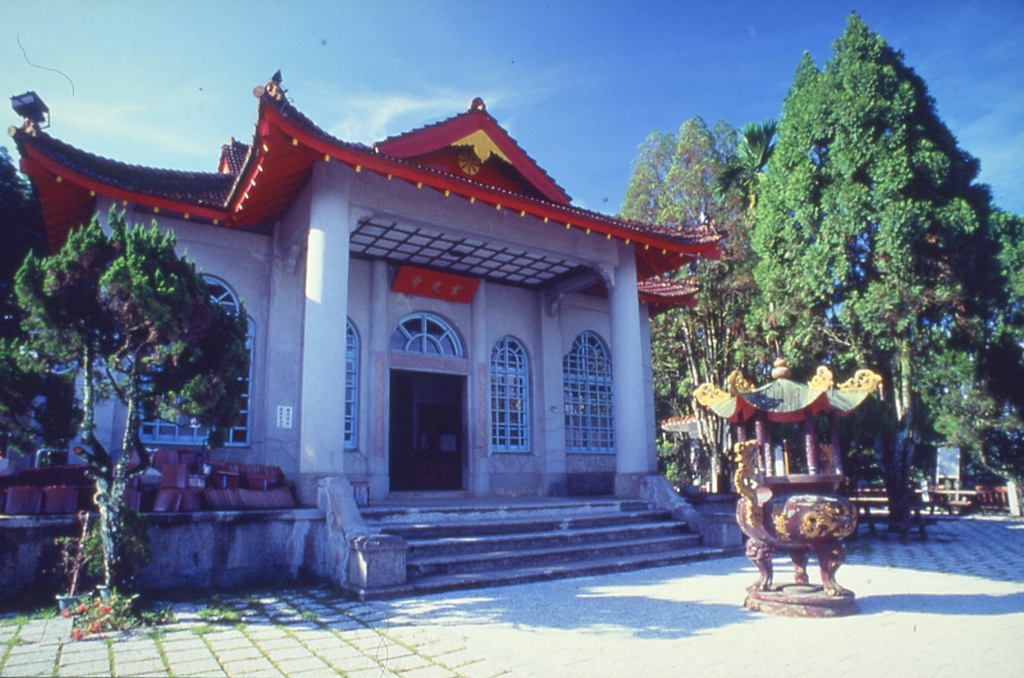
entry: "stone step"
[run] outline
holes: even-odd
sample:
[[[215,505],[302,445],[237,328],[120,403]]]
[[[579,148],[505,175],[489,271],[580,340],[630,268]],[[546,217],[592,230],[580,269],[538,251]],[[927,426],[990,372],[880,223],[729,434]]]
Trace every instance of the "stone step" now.
[[[591,559],[583,562],[561,563],[485,571],[436,574],[410,578],[409,583],[412,595],[422,595],[448,591],[492,587],[527,583],[547,580],[598,575],[679,564],[732,556],[740,552],[736,549],[727,549],[699,546],[659,552]]]
[[[563,501],[553,500],[534,502],[491,504],[487,503],[466,502],[457,504],[446,502],[407,505],[392,503],[363,508],[359,511],[366,523],[426,523],[442,520],[448,522],[457,521],[464,522],[490,519],[507,521],[528,520],[539,518],[560,518],[602,513],[634,512],[651,509],[646,502],[627,500],[605,499],[595,499],[582,501]]]
[[[459,589],[474,588],[639,569],[736,554],[737,550],[701,546],[699,534],[691,533],[687,524],[672,518],[671,511],[654,509],[646,502],[605,497],[500,501],[502,500],[438,497],[418,497],[362,509],[362,514],[370,532],[402,538],[406,545],[406,584],[391,591],[364,591],[367,596],[409,595]]]
[[[559,545],[523,550],[503,549],[479,553],[470,553],[432,557],[413,557],[407,560],[407,574],[410,582],[427,575],[446,573],[450,574],[493,570],[520,569],[562,565],[586,567],[588,561],[650,554],[699,546],[699,534],[677,534],[673,536],[645,539],[631,539],[600,543]]]
[[[464,554],[470,554],[500,551],[524,551],[536,549],[643,539],[666,539],[689,533],[684,523],[663,521],[653,522],[648,521],[628,524],[600,525],[592,527],[507,533],[494,532],[468,533],[424,539],[413,539],[403,532],[386,532],[407,538],[408,544],[408,556],[409,560]]]
[[[367,520],[367,526],[372,530],[403,537],[408,540],[417,540],[492,535],[506,535],[599,528],[672,521],[669,511],[643,510],[639,511],[592,511],[587,513],[567,516],[549,515],[538,515],[527,517],[518,514],[515,518],[499,519],[497,512],[479,513],[473,516],[463,514],[415,521],[409,520],[397,522]]]

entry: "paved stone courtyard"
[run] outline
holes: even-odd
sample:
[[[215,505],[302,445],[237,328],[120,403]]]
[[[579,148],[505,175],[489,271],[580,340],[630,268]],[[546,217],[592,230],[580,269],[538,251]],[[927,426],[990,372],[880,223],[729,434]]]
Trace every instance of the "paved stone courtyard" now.
[[[967,672],[997,675],[1017,675],[1024,616],[1024,520],[972,518],[944,520],[930,530],[928,541],[860,537],[848,543],[849,559],[839,572],[840,583],[856,592],[862,614],[840,619],[786,619],[751,612],[742,607],[745,587],[757,577],[754,568],[742,557],[621,574],[446,594],[409,600],[358,603],[321,588],[270,591],[174,604],[177,621],[165,627],[76,642],[70,641],[70,621],[58,617],[0,618],[0,676],[263,676],[444,677],[537,676],[814,675],[956,675]],[[234,612],[238,620],[213,620],[205,609]],[[777,560],[776,581],[790,579],[787,560]]]

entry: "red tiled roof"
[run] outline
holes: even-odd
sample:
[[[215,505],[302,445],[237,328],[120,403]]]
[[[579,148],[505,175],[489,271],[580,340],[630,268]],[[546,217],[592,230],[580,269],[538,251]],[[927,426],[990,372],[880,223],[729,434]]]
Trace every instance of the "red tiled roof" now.
[[[218,208],[223,205],[234,179],[217,172],[192,172],[153,168],[120,162],[83,151],[41,132],[32,139],[32,144],[50,158],[82,176],[129,191],[195,205]]]
[[[278,101],[265,92],[260,99],[261,119],[278,124],[287,135],[291,135],[292,143],[315,140],[315,150],[354,166],[389,176],[400,177],[415,184],[422,183],[443,192],[448,191],[493,205],[552,220],[586,230],[595,230],[609,237],[635,241],[647,247],[637,247],[642,266],[644,258],[651,260],[648,276],[676,269],[680,264],[713,251],[720,237],[711,226],[700,225],[683,228],[657,225],[611,216],[572,206],[529,197],[452,174],[373,151],[365,146],[339,140],[320,128],[283,98]],[[675,255],[674,260],[654,262],[660,251],[662,255]],[[261,159],[254,153],[250,158],[250,167]],[[309,140],[299,140],[296,135],[309,135]],[[661,249],[650,252],[651,245]]]
[[[571,204],[571,198],[544,169],[540,167],[487,111],[483,100],[477,97],[471,103],[468,111],[451,117],[386,139],[374,145],[375,151],[392,157],[406,159],[450,144],[477,130],[483,130],[509,158],[512,164],[540,193],[553,202],[566,205]]]
[[[222,146],[221,158],[218,170],[220,173],[235,176],[239,173],[248,155],[250,149],[250,145],[237,141],[232,136],[228,143]]]
[[[60,247],[71,229],[89,221],[96,214],[96,193],[103,193],[116,199],[138,201],[144,195],[143,201],[157,211],[161,208],[209,219],[222,218],[223,207],[234,180],[231,176],[214,172],[185,172],[137,166],[113,160],[83,151],[41,132],[30,134],[18,129],[14,138],[22,157],[20,169],[31,177],[40,199],[49,241],[52,247]]]
[[[546,182],[562,191],[485,112],[478,109],[382,142],[375,148],[334,138],[294,107],[273,80],[258,91],[258,117],[252,145],[233,141],[223,149],[220,173],[182,172],[134,166],[81,151],[43,133],[18,130],[14,137],[21,153],[23,171],[30,175],[39,190],[52,246],[60,246],[68,230],[93,216],[96,193],[135,203],[138,208],[169,212],[234,228],[263,229],[284,214],[308,180],[316,163],[335,159],[359,172],[365,170],[474,202],[551,222],[553,227],[573,228],[634,244],[639,278],[647,278],[673,271],[696,257],[714,256],[719,238],[713,227],[704,225],[681,228],[648,224],[589,211],[559,201],[526,195],[385,153],[388,148],[399,154],[410,152],[410,140],[429,145],[438,141],[426,139],[432,131],[442,130],[449,136],[462,130],[450,121],[487,125],[492,141],[504,146],[501,152],[519,154],[517,170],[538,172],[531,181],[536,187]],[[646,298],[653,303],[678,303],[685,295],[679,290],[673,293],[652,286]]]
[[[651,315],[655,315],[672,307],[681,306],[696,306],[695,296],[699,289],[695,281],[691,279],[681,279],[656,277],[638,281],[638,290],[641,300],[648,303]]]

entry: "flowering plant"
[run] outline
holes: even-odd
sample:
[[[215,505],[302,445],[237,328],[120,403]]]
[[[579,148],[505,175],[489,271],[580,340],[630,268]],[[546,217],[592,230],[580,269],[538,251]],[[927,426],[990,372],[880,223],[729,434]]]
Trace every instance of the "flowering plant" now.
[[[75,607],[66,609],[61,613],[64,617],[74,619],[72,634],[72,640],[81,640],[91,634],[129,629],[138,625],[140,621],[134,610],[137,594],[126,596],[118,594],[116,590],[111,592],[107,599],[97,593],[90,601],[81,603]]]

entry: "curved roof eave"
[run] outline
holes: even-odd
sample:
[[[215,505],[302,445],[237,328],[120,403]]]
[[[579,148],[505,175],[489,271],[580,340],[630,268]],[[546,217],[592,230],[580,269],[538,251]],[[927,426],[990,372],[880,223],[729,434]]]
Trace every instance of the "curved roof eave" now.
[[[292,174],[299,170],[310,172],[315,161],[340,161],[359,173],[366,170],[391,179],[400,179],[420,188],[428,187],[448,197],[455,195],[473,202],[480,201],[499,210],[503,209],[563,226],[600,234],[636,246],[640,278],[675,270],[697,257],[716,257],[719,237],[710,226],[697,227],[689,233],[609,216],[572,206],[532,198],[376,152],[371,148],[337,139],[318,127],[286,101],[279,101],[265,93],[260,97],[258,121],[250,155],[238,176],[227,205],[231,218],[228,225],[252,225],[252,219],[278,218],[290,202],[280,189],[259,190],[266,182],[256,180],[258,175],[271,170],[271,175]],[[278,214],[268,214],[267,204],[278,205]],[[293,200],[301,188],[300,184],[291,187]],[[275,171],[275,163],[283,164],[285,172]]]

